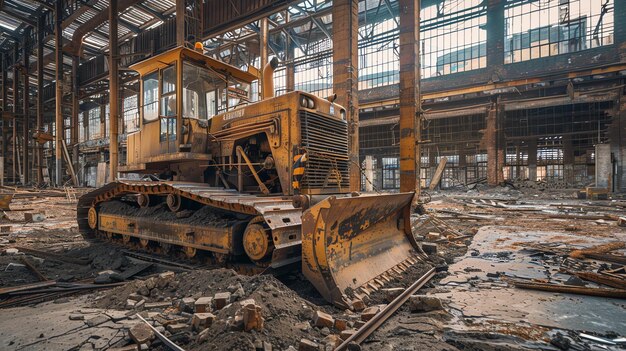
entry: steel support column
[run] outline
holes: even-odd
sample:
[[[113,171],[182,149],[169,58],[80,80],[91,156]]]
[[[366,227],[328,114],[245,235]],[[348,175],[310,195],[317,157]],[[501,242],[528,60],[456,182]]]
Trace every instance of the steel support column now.
[[[109,97],[110,107],[110,135],[109,142],[110,180],[114,181],[117,177],[118,159],[119,107],[119,57],[118,34],[118,7],[116,1],[111,1],[109,8],[109,58],[110,62],[109,69],[109,87],[110,93]],[[178,113],[183,112],[178,110]]]
[[[400,192],[415,191],[420,192],[419,172],[420,152],[419,141],[421,137],[421,101],[420,90],[419,53],[419,22],[420,0],[399,0],[400,16],[400,35],[399,39],[400,45],[400,84],[400,115],[399,119],[400,137]]]
[[[55,183],[58,187],[62,185],[62,140],[64,132],[63,123],[64,121],[62,111],[63,89],[62,91],[63,77],[63,56],[62,45],[63,41],[62,34],[62,18],[63,12],[62,1],[57,1],[55,4],[55,47],[56,67],[55,76],[56,74],[55,127]]]
[[[338,96],[336,102],[345,108],[348,125],[350,162],[349,166],[350,186],[350,191],[360,191],[360,185],[359,139],[358,94],[358,0],[337,0],[333,2],[332,18],[336,19],[333,23],[333,81],[334,91]]]
[[[286,61],[288,62],[286,66],[286,92],[293,91],[295,90],[295,65],[293,62],[295,54],[295,43],[292,42],[291,36],[287,35],[286,38]],[[286,23],[290,23],[290,12],[285,10],[285,15]]]
[[[19,80],[18,57],[19,52],[17,43],[16,42],[14,47],[13,68],[13,98],[12,102],[13,104],[12,108],[13,112],[12,121],[12,175],[13,183],[17,184],[19,177],[18,178],[19,173],[17,161],[20,156],[19,155],[17,145],[18,141],[17,132],[17,122],[16,115],[18,114],[19,98]]]
[[[39,132],[43,131],[43,100],[44,78],[44,42],[45,38],[44,33],[45,24],[44,20],[45,16],[41,16],[38,21],[37,48],[38,48],[37,57],[37,110],[35,130]],[[36,166],[37,182],[42,184],[43,180],[42,172],[43,158],[43,145],[38,143],[34,143],[34,153],[36,161]]]
[[[260,71],[264,71],[263,70],[268,61],[268,21],[267,17],[263,17],[260,21],[259,43],[260,47]],[[264,83],[263,81],[264,77],[261,75],[259,82],[259,99],[262,99],[263,96],[266,96],[266,92],[262,91]]]
[[[4,185],[5,176],[4,167],[5,160],[7,159],[8,153],[8,140],[7,136],[8,132],[8,120],[3,118],[3,116],[0,116],[0,119],[2,119],[2,126],[0,138],[0,142],[2,142],[2,154],[0,154],[2,165],[2,171],[0,174],[0,185]],[[6,54],[2,53],[1,56],[1,69],[2,69],[0,73],[2,81],[2,85],[0,87],[1,91],[2,103],[2,113],[6,112],[8,104],[7,101],[7,78],[7,69],[8,71]]]
[[[23,107],[22,130],[23,139],[22,146],[22,166],[23,184],[28,184],[30,180],[29,157],[29,146],[31,137],[29,136],[30,120],[30,113],[29,74],[29,58],[30,54],[28,46],[28,41],[30,37],[30,27],[24,31],[22,49],[23,63],[24,67],[23,76]]]
[[[186,38],[185,33],[185,26],[186,0],[176,0],[176,38],[177,46],[184,46]]]

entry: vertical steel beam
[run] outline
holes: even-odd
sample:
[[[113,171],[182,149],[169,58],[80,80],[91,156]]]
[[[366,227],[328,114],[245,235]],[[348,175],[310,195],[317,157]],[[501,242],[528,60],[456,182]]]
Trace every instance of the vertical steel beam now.
[[[109,8],[109,58],[110,62],[109,69],[109,87],[110,93],[109,97],[110,107],[110,135],[109,142],[110,179],[113,181],[117,178],[118,160],[118,137],[119,127],[118,123],[119,119],[119,53],[118,38],[118,6],[116,1],[111,1]]]
[[[333,4],[332,15],[333,19],[333,83],[334,91],[337,95],[337,103],[345,107],[348,126],[350,162],[350,191],[360,191],[360,185],[359,139],[358,76],[358,0],[335,0]]]
[[[180,145],[183,143],[182,128],[183,100],[182,91],[182,77],[183,69],[182,65],[178,65],[177,70],[177,91],[176,104],[177,108],[176,113],[177,117],[176,124],[176,134],[175,149],[169,152],[176,152],[180,149]],[[176,30],[177,46],[184,46],[186,39],[186,0],[176,0]]]
[[[621,1],[617,0],[619,1],[614,1],[614,19],[623,19],[621,20],[617,20],[613,23],[615,23],[614,33],[615,41],[616,46],[620,52],[619,53],[624,57],[623,55],[626,55],[626,21],[623,20],[626,16],[626,1]]]
[[[12,131],[12,175],[13,183],[17,184],[18,180],[18,176],[17,161],[19,156],[17,146],[18,139],[17,136],[17,121],[16,116],[18,112],[19,101],[19,81],[18,58],[19,54],[18,43],[15,43],[14,49],[13,64],[14,64],[13,69],[13,99],[12,104],[13,102]]]
[[[38,74],[37,79],[37,109],[36,124],[35,128],[40,133],[43,129],[43,100],[44,78],[44,29],[45,27],[44,16],[40,16],[38,20],[37,37],[37,70]],[[38,143],[34,143],[36,150],[35,154],[37,168],[36,166],[37,181],[39,184],[43,182],[42,170],[43,160],[43,145]]]
[[[74,56],[72,59],[72,107],[71,130],[71,144],[75,146],[78,142],[79,134],[79,125],[78,121],[79,107],[79,89],[78,70],[80,62],[80,57]]]
[[[295,65],[293,61],[295,54],[295,43],[292,43],[292,39],[290,35],[286,35],[286,59],[288,63],[286,66],[286,90],[287,92],[295,90]],[[290,13],[287,9],[285,12],[285,22],[288,23],[290,22]]]
[[[2,125],[0,140],[2,143],[2,154],[0,154],[2,165],[2,171],[0,174],[0,184],[4,185],[5,176],[4,167],[4,163],[7,158],[8,154],[8,137],[7,139],[8,130],[7,119],[4,118],[4,114],[7,110],[8,103],[7,102],[7,69],[8,71],[6,54],[2,53],[0,57],[1,61],[1,71],[0,73],[2,82],[2,86],[0,86],[2,99],[2,114],[3,114],[0,118],[2,118]]]
[[[262,72],[268,61],[268,21],[267,17],[263,17],[260,21],[259,43],[260,47],[260,71]],[[262,91],[264,84],[264,78],[262,74],[259,80],[259,101],[263,96],[267,96],[266,92]]]
[[[186,21],[185,17],[186,11],[186,0],[176,0],[176,38],[177,46],[184,46],[186,38],[185,31],[185,27]]]
[[[56,78],[55,123],[55,183],[58,187],[62,185],[62,140],[64,132],[63,123],[64,122],[62,110],[63,90],[62,86],[63,82],[63,55],[62,46],[63,42],[62,33],[62,1],[56,1],[55,6],[55,46]]]
[[[400,39],[400,115],[399,119],[400,137],[400,192],[416,191],[419,195],[420,189],[419,175],[420,149],[419,141],[421,137],[421,110],[419,54],[419,22],[420,0],[399,0],[400,16]]]
[[[504,2],[507,0],[488,0],[487,5],[487,65],[493,70],[498,71],[504,64],[504,29],[505,25],[504,6]]]
[[[30,64],[29,59],[30,54],[29,49],[29,42],[31,29],[29,26],[24,32],[22,48],[24,74],[23,75],[23,106],[22,133],[23,137],[22,148],[22,166],[23,184],[28,184],[30,180],[29,157],[29,149],[30,139],[29,135],[30,121],[30,114],[29,73],[29,68]]]

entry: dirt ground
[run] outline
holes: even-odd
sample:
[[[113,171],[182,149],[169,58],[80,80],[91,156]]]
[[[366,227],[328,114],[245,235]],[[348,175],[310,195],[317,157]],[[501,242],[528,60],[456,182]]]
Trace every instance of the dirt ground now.
[[[184,262],[150,253],[141,253],[156,260],[134,255],[118,244],[82,240],[75,222],[75,204],[63,197],[44,197],[16,198],[0,226],[11,226],[10,231],[0,235],[0,289],[43,282],[23,261],[29,262],[48,281],[57,282],[56,291],[46,290],[37,295],[0,295],[0,350],[111,350],[137,344],[128,331],[142,323],[140,316],[185,350],[308,350],[305,345],[331,351],[341,340],[342,330],[357,329],[364,321],[359,311],[344,310],[327,304],[308,281],[297,271],[276,277],[271,275],[245,276],[227,268],[211,268],[201,262]],[[590,270],[609,268],[620,274],[618,265],[591,259],[574,260],[546,252],[545,244],[553,251],[579,249],[612,242],[626,242],[626,228],[617,225],[617,219],[626,213],[626,200],[577,200],[575,190],[543,191],[485,187],[467,191],[443,191],[430,194],[425,216],[415,216],[417,239],[436,244],[436,252],[387,283],[385,288],[406,288],[432,267],[437,267],[438,274],[416,293],[434,298],[441,304],[425,311],[409,301],[359,346],[351,345],[351,350],[617,350],[626,346],[603,344],[580,337],[584,333],[610,340],[626,336],[626,300],[518,289],[511,282],[518,279],[565,283],[572,278],[562,270],[576,264]],[[192,327],[195,301],[203,297],[213,297],[211,324],[201,328]],[[246,331],[241,319],[244,307],[251,304],[258,307],[264,327]],[[390,299],[387,291],[376,291],[364,300],[367,306],[386,305]],[[316,312],[327,313],[336,322],[326,326],[316,324]],[[40,222],[25,222],[23,213],[44,212],[46,219]],[[159,339],[151,337],[149,349],[167,350]],[[216,293],[231,295],[223,307],[216,304]],[[140,272],[125,280],[118,277],[140,268]],[[624,256],[625,248],[610,253]],[[95,279],[104,279],[99,286],[94,285]],[[433,225],[430,216],[441,220]],[[587,282],[582,286],[599,287]]]

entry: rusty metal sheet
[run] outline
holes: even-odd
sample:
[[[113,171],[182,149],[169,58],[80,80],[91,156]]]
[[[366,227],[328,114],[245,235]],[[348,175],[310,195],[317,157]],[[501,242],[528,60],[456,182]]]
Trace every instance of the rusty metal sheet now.
[[[0,210],[10,211],[10,204],[13,198],[14,194],[12,193],[8,194],[0,194]]]
[[[415,244],[409,227],[405,229],[406,223],[404,216],[408,216],[414,192],[395,194],[337,198],[332,196],[313,206],[304,212],[302,221],[302,267],[304,275],[309,279],[325,299],[341,306],[347,306],[346,289],[355,290],[369,283],[379,276],[410,259],[415,253]]]

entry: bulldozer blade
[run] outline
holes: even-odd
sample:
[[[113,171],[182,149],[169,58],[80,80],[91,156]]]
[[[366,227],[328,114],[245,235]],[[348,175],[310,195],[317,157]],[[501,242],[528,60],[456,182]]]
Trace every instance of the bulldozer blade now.
[[[13,198],[14,194],[0,194],[0,210],[9,211],[10,211],[10,204]]]
[[[411,204],[414,193],[395,194],[349,197],[329,197],[306,210],[302,218],[302,264],[303,274],[317,289],[326,300],[339,306],[350,307],[347,293],[351,290],[355,291],[387,272],[406,261],[417,252],[417,245],[411,231],[410,220]]]

